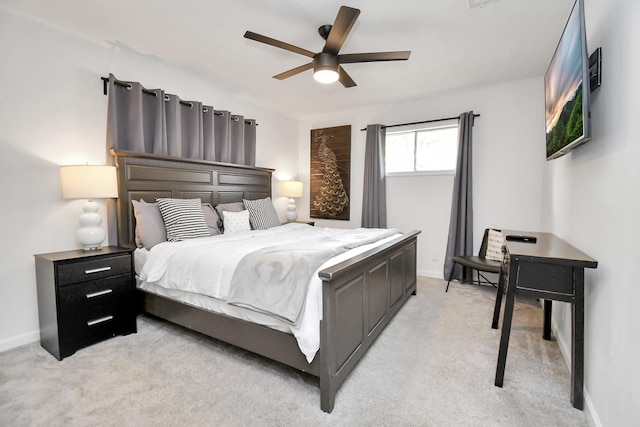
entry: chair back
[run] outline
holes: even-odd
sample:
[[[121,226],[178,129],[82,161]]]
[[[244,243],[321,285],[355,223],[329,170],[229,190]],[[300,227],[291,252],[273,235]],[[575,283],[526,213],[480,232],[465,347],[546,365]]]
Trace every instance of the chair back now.
[[[503,256],[502,247],[504,242],[501,234],[501,230],[496,228],[491,229],[487,228],[489,229],[485,229],[484,234],[479,253],[479,257],[497,261],[501,261]],[[490,233],[490,230],[497,232],[498,233]]]
[[[489,228],[488,230],[488,228],[484,230],[484,233],[483,238],[480,249],[478,254],[480,258],[484,258],[486,254],[488,245]]]

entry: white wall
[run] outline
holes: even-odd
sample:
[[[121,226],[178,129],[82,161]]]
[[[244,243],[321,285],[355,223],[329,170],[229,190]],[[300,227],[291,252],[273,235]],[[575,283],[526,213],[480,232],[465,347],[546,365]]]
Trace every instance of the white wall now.
[[[299,217],[308,219],[309,129],[352,124],[352,220],[340,226],[360,225],[364,134],[360,129],[371,123],[391,124],[457,115],[470,109],[481,115],[474,128],[474,162],[476,246],[486,226],[551,231],[600,261],[598,269],[586,274],[586,324],[585,381],[588,410],[597,425],[635,425],[640,398],[638,389],[640,342],[635,314],[640,288],[635,282],[634,262],[638,254],[640,203],[638,161],[640,148],[636,126],[640,107],[637,102],[640,59],[637,54],[640,29],[633,20],[640,15],[640,2],[608,0],[585,0],[590,47],[603,46],[604,82],[593,98],[593,140],[567,156],[547,163],[543,159],[542,79],[533,79],[409,100],[299,123],[244,102],[243,97],[155,59],[106,44],[100,45],[23,18],[0,8],[0,88],[4,98],[0,106],[0,178],[5,192],[0,212],[4,242],[0,251],[0,350],[39,339],[33,254],[79,247],[73,238],[81,203],[61,201],[57,165],[81,161],[103,164],[106,105],[99,78],[112,71],[120,78],[140,81],[149,87],[161,87],[186,99],[193,98],[258,119],[258,165],[277,168],[276,176],[299,178],[307,183],[305,199],[298,201]],[[390,180],[390,226],[406,229],[421,229],[418,269],[428,274],[440,273],[448,218],[448,177],[435,177],[409,188],[404,178]],[[570,317],[567,305],[554,304],[554,323],[561,346],[568,355]],[[399,202],[403,189],[416,196],[409,205]],[[437,263],[430,260],[434,250],[440,255]],[[337,221],[317,221],[323,226]],[[278,198],[281,208],[287,202]]]
[[[484,228],[497,227],[539,231],[541,222],[542,173],[545,165],[544,154],[544,119],[542,78],[532,79],[458,91],[429,97],[421,97],[337,115],[303,123],[300,132],[300,162],[299,169],[304,176],[309,177],[309,134],[312,129],[348,124],[352,125],[351,178],[351,221],[317,220],[318,225],[345,226],[360,226],[362,199],[365,133],[360,130],[373,123],[394,124],[457,116],[462,112],[472,110],[481,116],[476,119],[473,131],[474,185],[474,243],[478,251]],[[387,179],[388,225],[406,231],[417,229],[423,232],[418,238],[418,271],[421,275],[441,277],[449,223],[453,175],[413,177],[391,177]],[[298,202],[299,217],[307,218],[309,214],[309,200],[307,195]]]
[[[4,96],[0,106],[0,179],[4,190],[0,221],[3,225],[3,244],[0,250],[0,351],[39,339],[37,305],[33,254],[79,248],[74,236],[83,201],[62,201],[58,165],[80,163],[105,164],[105,132],[107,97],[103,95],[100,77],[112,72],[120,79],[139,81],[149,88],[160,87],[185,99],[197,100],[258,120],[256,165],[277,168],[276,174],[297,175],[298,122],[273,113],[243,100],[241,95],[210,83],[155,58],[129,51],[117,45],[93,42],[18,15],[0,7],[0,59],[0,92]],[[275,201],[283,220],[287,199],[275,197]],[[104,202],[100,201],[101,213],[105,217]]]
[[[544,227],[599,261],[598,269],[585,272],[586,292],[585,384],[590,404],[597,408],[597,423],[606,426],[638,425],[637,409],[640,405],[640,368],[638,362],[640,351],[640,337],[636,312],[640,294],[635,267],[639,255],[640,229],[638,223],[640,216],[640,169],[637,164],[640,154],[638,123],[640,112],[638,80],[640,73],[640,58],[637,53],[640,33],[636,18],[640,15],[640,4],[636,2],[585,0],[585,10],[589,51],[601,46],[603,50],[603,85],[592,95],[592,140],[569,154],[546,165],[544,203],[548,209],[543,218]],[[566,355],[570,354],[571,332],[570,306],[557,303],[553,312],[554,326],[558,329],[559,341]]]

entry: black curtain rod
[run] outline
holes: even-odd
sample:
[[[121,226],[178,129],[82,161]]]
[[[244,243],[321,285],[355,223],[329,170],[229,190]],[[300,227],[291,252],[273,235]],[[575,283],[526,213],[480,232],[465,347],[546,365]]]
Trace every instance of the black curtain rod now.
[[[407,123],[398,124],[390,125],[382,125],[383,130],[384,129],[394,127],[405,126],[419,124],[431,123],[444,121],[455,120],[459,119],[459,115],[454,117],[444,118],[422,121]],[[474,114],[474,118],[478,117],[481,115],[479,114]],[[368,129],[364,128],[360,130],[362,131],[366,131]]]
[[[105,77],[100,77],[103,82],[103,91],[104,95],[108,95],[108,86],[109,78]],[[131,84],[118,81],[114,79],[114,84],[119,86],[124,87],[131,89]],[[142,88],[142,92],[150,95],[157,96],[156,92]],[[189,107],[193,107],[192,103],[180,100],[180,104]],[[218,111],[214,111],[213,115],[221,116],[225,113]],[[231,115],[231,119],[236,121],[240,119],[236,116]],[[250,125],[254,124],[249,120],[245,120],[244,123]],[[207,113],[208,108],[205,106],[203,106],[203,111]],[[165,101],[168,101],[169,99],[167,95],[165,95]],[[258,123],[255,123],[255,126],[258,126]]]

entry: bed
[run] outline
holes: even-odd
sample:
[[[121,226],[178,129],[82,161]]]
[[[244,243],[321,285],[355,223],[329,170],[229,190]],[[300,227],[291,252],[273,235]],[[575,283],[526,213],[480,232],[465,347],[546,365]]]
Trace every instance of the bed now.
[[[143,312],[215,338],[308,373],[319,378],[321,409],[326,412],[332,411],[338,389],[392,318],[416,290],[416,251],[418,230],[385,238],[384,242],[371,248],[364,246],[364,251],[320,270],[321,318],[319,329],[319,349],[312,361],[301,351],[295,336],[291,333],[222,313],[201,309],[170,294],[160,294],[151,289],[140,289]],[[132,201],[154,202],[158,198],[197,199],[213,206],[246,200],[256,200],[271,197],[272,169],[175,158],[171,157],[121,151],[112,151],[118,171],[118,200],[109,209],[109,222],[117,225],[117,235],[110,236],[110,242],[126,247],[136,248],[135,233],[135,220]]]

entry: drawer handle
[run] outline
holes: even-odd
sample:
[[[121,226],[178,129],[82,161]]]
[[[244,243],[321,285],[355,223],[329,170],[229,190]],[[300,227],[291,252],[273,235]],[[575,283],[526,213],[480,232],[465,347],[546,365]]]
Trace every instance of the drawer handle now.
[[[87,325],[89,326],[93,326],[104,322],[109,321],[113,319],[113,317],[114,316],[111,315],[107,316],[89,321],[87,321]]]
[[[100,296],[108,294],[113,292],[112,289],[108,289],[104,290],[88,294],[86,294],[86,298],[89,299]]]
[[[111,270],[111,267],[109,266],[107,267],[105,267],[88,270],[85,270],[85,274],[91,274],[96,273],[103,272]]]

